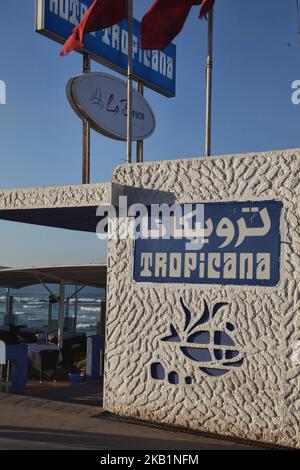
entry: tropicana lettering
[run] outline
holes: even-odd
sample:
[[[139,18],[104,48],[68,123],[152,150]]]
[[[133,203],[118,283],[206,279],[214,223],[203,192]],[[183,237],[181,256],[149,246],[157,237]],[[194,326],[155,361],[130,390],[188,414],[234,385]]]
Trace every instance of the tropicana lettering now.
[[[219,253],[215,252],[207,253],[156,253],[142,252],[140,260],[142,269],[140,273],[141,278],[150,278],[155,277],[159,278],[178,279],[182,277],[187,280],[195,276],[201,279],[205,278],[213,280],[220,279],[226,279],[269,280],[271,275],[270,260],[270,253]]]

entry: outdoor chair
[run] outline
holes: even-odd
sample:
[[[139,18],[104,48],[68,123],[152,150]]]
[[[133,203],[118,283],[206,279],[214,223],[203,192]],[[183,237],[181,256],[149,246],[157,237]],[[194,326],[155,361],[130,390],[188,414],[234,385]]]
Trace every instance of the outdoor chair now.
[[[56,382],[56,372],[59,360],[60,351],[52,350],[43,350],[45,351],[40,351],[34,354],[34,370],[39,372],[40,383],[42,383],[42,377],[44,372],[53,372],[54,382]]]
[[[86,337],[77,337],[73,338],[64,340],[62,350],[62,365],[72,371],[77,358],[81,356],[86,354]]]
[[[0,331],[0,340],[4,341],[7,345],[12,345],[19,344],[20,342],[20,340],[18,336],[19,331],[18,327],[17,327],[13,325],[9,325],[9,330],[7,331]]]

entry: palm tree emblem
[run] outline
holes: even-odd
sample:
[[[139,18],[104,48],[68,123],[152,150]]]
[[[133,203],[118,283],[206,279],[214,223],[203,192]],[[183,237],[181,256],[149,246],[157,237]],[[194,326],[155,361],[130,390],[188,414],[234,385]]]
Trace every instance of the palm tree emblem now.
[[[181,307],[184,314],[185,320],[183,328],[178,332],[172,323],[170,326],[171,334],[161,339],[161,341],[166,342],[178,343],[181,353],[193,362],[201,363],[200,370],[205,373],[211,376],[222,376],[229,372],[231,367],[241,367],[244,360],[237,348],[231,334],[235,330],[235,326],[231,322],[227,322],[224,330],[217,328],[214,324],[214,320],[222,308],[228,307],[229,303],[220,302],[215,304],[210,311],[206,301],[204,299],[204,308],[202,313],[198,319],[193,324],[191,310],[185,305],[182,298],[180,298]]]

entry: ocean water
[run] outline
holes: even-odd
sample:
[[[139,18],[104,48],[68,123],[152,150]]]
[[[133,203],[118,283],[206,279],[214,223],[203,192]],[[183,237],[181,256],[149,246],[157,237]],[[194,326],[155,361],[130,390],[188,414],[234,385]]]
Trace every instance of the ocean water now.
[[[41,328],[47,327],[48,319],[48,295],[44,295],[39,293],[27,293],[25,294],[19,294],[14,296],[14,307],[13,311],[17,325],[27,325],[28,327]],[[100,322],[101,300],[104,298],[101,292],[98,294],[86,295],[79,293],[78,296],[77,321],[77,332],[85,332],[88,336],[96,333],[97,322]],[[0,295],[0,325],[3,325],[6,306],[6,296]],[[74,317],[74,305],[75,301],[73,297],[69,302],[69,317]],[[53,304],[52,309],[52,320],[58,319],[58,304]]]

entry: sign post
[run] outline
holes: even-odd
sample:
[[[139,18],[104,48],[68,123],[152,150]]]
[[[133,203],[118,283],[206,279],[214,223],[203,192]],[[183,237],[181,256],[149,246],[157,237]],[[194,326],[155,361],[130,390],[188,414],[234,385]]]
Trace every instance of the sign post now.
[[[143,140],[139,141],[137,141],[136,156],[137,163],[142,163],[144,159],[143,154],[144,149],[143,148]],[[142,82],[140,81],[138,81],[138,91],[143,97],[144,95],[144,86]]]
[[[82,184],[90,184],[90,126],[88,118],[83,118],[83,149],[82,172]],[[83,74],[90,73],[90,60],[89,56],[86,52],[83,56]]]
[[[127,162],[129,165],[132,161],[132,84],[133,62],[133,0],[127,0],[128,12],[128,58],[127,81],[127,109],[128,107],[127,116]]]

